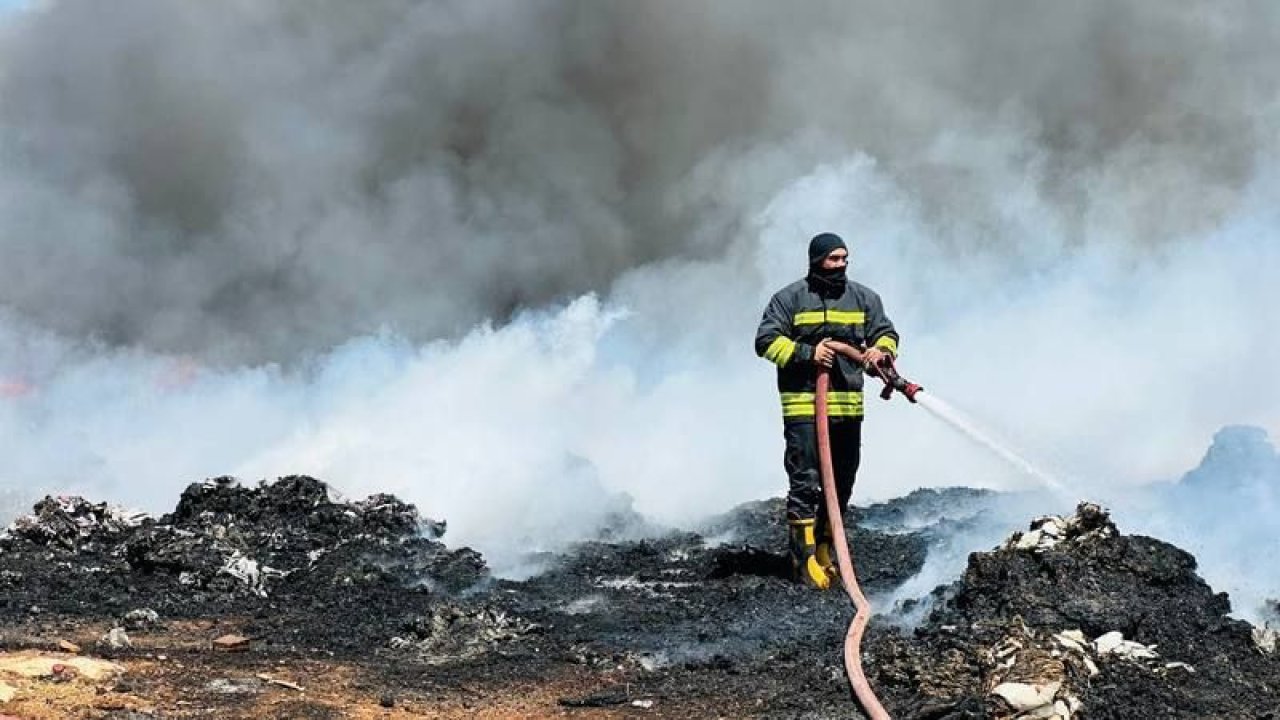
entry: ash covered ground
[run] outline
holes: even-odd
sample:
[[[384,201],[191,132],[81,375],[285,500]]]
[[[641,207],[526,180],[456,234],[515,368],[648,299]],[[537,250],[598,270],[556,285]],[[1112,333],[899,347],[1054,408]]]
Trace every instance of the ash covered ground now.
[[[78,498],[45,498],[0,538],[0,616],[5,656],[72,657],[68,649],[116,662],[124,671],[94,685],[89,699],[58,700],[65,670],[9,682],[15,696],[0,709],[17,717],[184,718],[207,717],[710,717],[839,718],[859,716],[845,684],[839,649],[852,611],[843,593],[811,591],[787,581],[781,499],[747,503],[690,531],[670,531],[642,540],[597,539],[539,559],[546,571],[522,582],[494,578],[478,552],[444,545],[447,527],[390,495],[344,501],[319,480],[297,475],[250,487],[223,477],[188,486],[172,513],[153,519]],[[1018,499],[977,489],[922,490],[852,512],[847,522],[863,587],[879,606],[862,647],[869,679],[895,718],[1275,718],[1280,694],[1280,667],[1274,631],[1230,617],[1230,601],[1201,580],[1194,556],[1159,539],[1123,532],[1099,506],[1082,503],[1073,514],[1020,519],[1021,531],[992,539],[990,551],[972,553],[942,583],[916,591],[960,536],[992,532],[1026,509]],[[273,682],[284,673],[295,687]]]

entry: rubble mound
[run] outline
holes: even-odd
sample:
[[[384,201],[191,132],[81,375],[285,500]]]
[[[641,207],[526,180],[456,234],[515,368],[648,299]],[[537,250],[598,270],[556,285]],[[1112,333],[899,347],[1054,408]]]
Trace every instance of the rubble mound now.
[[[422,519],[415,507],[385,494],[350,503],[337,497],[327,485],[311,477],[291,476],[253,487],[242,486],[231,478],[219,478],[187,487],[174,512],[156,519],[79,499],[48,497],[36,504],[33,514],[19,518],[0,537],[0,590],[0,619],[44,613],[124,616],[142,606],[169,620],[233,613],[256,613],[264,608],[288,608],[281,616],[298,613],[360,626],[373,608],[402,606],[408,596],[452,596],[488,578],[482,557],[470,549],[450,550],[439,540],[445,524]],[[380,631],[374,639],[343,631],[353,647],[367,641],[386,642]],[[307,630],[288,633],[306,641]],[[314,622],[305,624],[315,632],[322,631]]]
[[[95,504],[78,497],[56,497],[48,496],[35,504],[32,514],[19,517],[0,537],[24,540],[37,545],[55,546],[72,551],[84,550],[91,552],[102,544],[113,544],[145,520],[147,515],[100,503]]]
[[[1178,548],[1150,537],[1121,535],[1100,507],[1083,502],[1073,517],[1041,517],[993,551],[973,554],[961,580],[936,592],[939,602],[924,624],[909,635],[875,636],[864,661],[876,668],[880,684],[904,711],[902,717],[1070,718],[1205,717],[1273,718],[1276,687],[1280,687],[1280,662],[1257,645],[1253,626],[1227,617],[1231,605],[1224,594],[1216,593],[1195,573],[1196,559]]]
[[[235,581],[259,596],[267,597],[268,588],[290,577],[292,589],[322,590],[325,586],[398,579],[458,591],[480,579],[484,562],[471,550],[451,554],[436,540],[444,533],[444,523],[421,519],[415,507],[382,493],[358,502],[345,502],[333,497],[327,485],[307,476],[292,476],[255,488],[241,487],[228,477],[189,486],[173,513],[138,531],[125,543],[125,554],[132,569],[176,575],[184,585],[223,592],[233,591]]]
[[[95,651],[121,661],[143,653],[165,632],[183,632],[181,619],[212,620],[221,629],[202,644],[217,658],[346,657],[395,694],[474,697],[540,685],[582,689],[557,700],[566,707],[636,704],[680,715],[811,719],[849,717],[854,712],[840,653],[853,609],[841,591],[818,592],[789,581],[782,499],[747,503],[696,528],[622,541],[608,535],[537,557],[543,572],[521,581],[490,578],[478,553],[443,545],[444,523],[423,520],[414,507],[384,494],[346,502],[314,478],[295,476],[249,488],[225,477],[189,486],[171,514],[155,519],[75,498],[47,498],[0,536],[0,624],[48,640],[75,623],[94,627]],[[998,509],[988,492],[960,490],[923,491],[883,504],[858,508],[845,519],[860,582],[877,610],[863,641],[863,666],[891,716],[905,720],[979,718],[1272,718],[1280,681],[1279,634],[1229,617],[1230,603],[1198,577],[1193,556],[1156,538],[1122,534],[1102,507],[1082,502],[1072,515],[1039,517],[988,552],[971,553],[961,575],[904,614],[884,599],[917,578],[948,534]],[[558,685],[565,678],[589,679],[584,686]]]

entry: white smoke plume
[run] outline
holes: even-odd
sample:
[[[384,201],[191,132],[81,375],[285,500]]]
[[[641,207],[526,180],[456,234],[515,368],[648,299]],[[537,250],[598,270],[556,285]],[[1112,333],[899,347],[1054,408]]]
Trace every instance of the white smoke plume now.
[[[680,524],[783,489],[779,424],[770,368],[751,354],[750,339],[767,295],[803,272],[805,242],[816,231],[835,230],[852,242],[853,275],[879,291],[904,338],[902,371],[1052,467],[1081,496],[1105,501],[1114,489],[1177,476],[1195,464],[1218,427],[1237,422],[1280,430],[1280,386],[1269,375],[1280,359],[1277,222],[1277,9],[1266,3],[811,3],[799,10],[774,3],[292,2],[163,3],[158,0],[55,0],[0,19],[0,454],[0,483],[25,490],[77,491],[163,510],[187,481],[228,473],[251,479],[305,471],[353,493],[393,490],[450,522],[450,543],[476,545],[504,566],[526,551],[589,535],[626,499],[656,521]],[[901,401],[871,404],[859,501],[950,483],[1025,490],[1032,482]],[[1206,534],[1233,520],[1204,505]]]

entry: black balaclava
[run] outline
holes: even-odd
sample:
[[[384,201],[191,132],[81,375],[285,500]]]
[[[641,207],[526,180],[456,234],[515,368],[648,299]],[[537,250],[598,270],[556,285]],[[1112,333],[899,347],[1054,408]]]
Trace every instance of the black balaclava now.
[[[826,256],[836,249],[847,249],[847,246],[841,237],[833,233],[821,233],[812,238],[809,245],[809,272],[808,277],[810,281],[825,291],[837,294],[843,290],[847,282],[846,269],[823,269],[821,265]]]

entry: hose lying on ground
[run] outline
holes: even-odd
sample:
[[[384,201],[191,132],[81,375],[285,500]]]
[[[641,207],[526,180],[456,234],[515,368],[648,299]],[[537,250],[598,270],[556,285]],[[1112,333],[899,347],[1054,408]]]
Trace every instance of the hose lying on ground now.
[[[862,668],[860,652],[861,637],[871,614],[870,605],[858,586],[843,525],[843,517],[836,490],[832,460],[827,408],[827,393],[830,383],[829,371],[824,367],[820,372],[817,380],[815,404],[815,416],[821,476],[829,525],[836,554],[841,581],[857,612],[847,631],[844,647],[844,656],[847,675],[854,694],[868,716],[874,720],[889,720],[889,716],[868,684]]]

